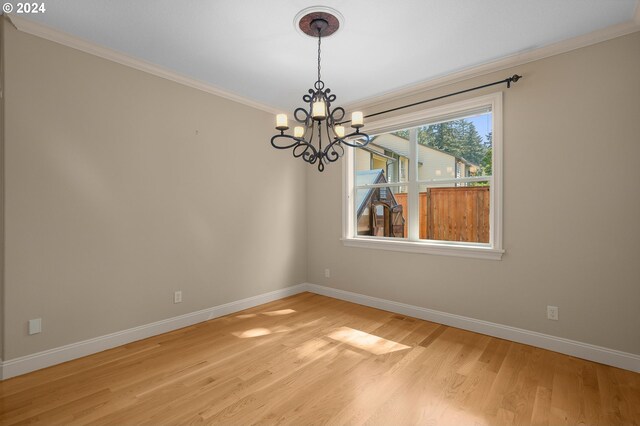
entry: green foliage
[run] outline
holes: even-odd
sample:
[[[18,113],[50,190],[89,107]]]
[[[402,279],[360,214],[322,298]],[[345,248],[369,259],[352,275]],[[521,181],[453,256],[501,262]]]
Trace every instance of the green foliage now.
[[[402,130],[391,133],[397,136],[401,137],[405,139],[409,139],[409,130]]]
[[[487,148],[473,123],[464,119],[455,120],[422,127],[418,129],[418,142],[426,146],[432,147],[468,161],[474,164],[479,165],[486,154]]]
[[[488,175],[492,175],[492,132],[490,132],[486,135],[487,143],[488,147],[480,163],[481,169],[482,167],[483,174]]]
[[[459,119],[420,127],[417,130],[417,135],[418,143],[450,154],[474,164],[480,167],[478,175],[490,175],[492,170],[491,165],[492,156],[491,152],[492,140],[492,133],[486,134],[487,142],[485,142],[478,132],[473,122],[463,119]],[[403,130],[392,133],[409,140],[409,130]]]

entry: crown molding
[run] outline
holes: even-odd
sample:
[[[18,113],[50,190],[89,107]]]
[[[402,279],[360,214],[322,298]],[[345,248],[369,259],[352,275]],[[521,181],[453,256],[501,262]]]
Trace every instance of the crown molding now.
[[[177,83],[186,86],[236,102],[270,113],[276,113],[280,111],[276,108],[241,96],[197,79],[191,78],[152,63],[135,58],[118,51],[104,47],[69,34],[15,15],[6,15],[11,23],[17,30],[96,56],[166,79]]]
[[[416,93],[430,90],[456,83],[493,72],[499,71],[568,52],[636,32],[640,30],[640,2],[639,0],[633,19],[625,22],[566,40],[530,50],[517,53],[498,60],[467,68],[418,83],[346,104],[344,109],[353,110],[367,109],[385,103],[407,97]]]
[[[622,23],[549,45],[517,53],[498,60],[467,68],[383,93],[348,103],[344,107],[349,110],[363,109],[406,97],[416,93],[430,90],[456,83],[493,72],[499,71],[585,47],[635,32],[640,31],[640,0],[636,7],[633,19]],[[46,39],[138,70],[208,93],[218,96],[273,114],[280,112],[279,108],[249,99],[202,81],[188,77],[165,68],[127,55],[121,52],[101,46],[77,37],[15,15],[6,15],[14,27],[20,31]]]

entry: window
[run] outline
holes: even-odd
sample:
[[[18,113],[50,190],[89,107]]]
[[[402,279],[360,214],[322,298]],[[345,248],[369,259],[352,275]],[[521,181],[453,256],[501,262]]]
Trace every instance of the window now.
[[[502,94],[498,93],[374,122],[367,123],[367,133],[374,136],[366,148],[347,150],[344,161],[345,198],[343,216],[344,244],[350,246],[493,259],[500,259],[503,253],[501,239]]]

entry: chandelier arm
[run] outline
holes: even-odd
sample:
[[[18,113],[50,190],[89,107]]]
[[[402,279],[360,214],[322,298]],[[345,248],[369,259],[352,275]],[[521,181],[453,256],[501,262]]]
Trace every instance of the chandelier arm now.
[[[344,153],[344,149],[341,145],[341,139],[336,137],[335,139],[328,144],[324,150],[324,158],[329,162],[334,162],[341,158]],[[327,130],[327,136],[329,133],[329,123],[326,124]],[[340,152],[336,151],[336,147],[340,149]]]
[[[325,148],[324,157],[328,162],[334,162],[339,160],[344,154],[344,149],[341,144],[340,140],[336,140],[329,145]]]
[[[321,153],[316,150],[314,146],[310,146],[310,148],[312,152],[310,153],[305,150],[303,157],[302,156],[303,160],[310,164],[315,164],[316,162],[321,163],[322,163],[321,157]]]
[[[302,158],[303,160],[312,164],[315,162],[314,158],[317,157],[317,151],[315,147],[311,144],[305,141],[300,141],[293,149],[292,153],[295,158]]]
[[[327,103],[330,104],[336,100],[337,96],[334,94],[330,94],[331,90],[332,89],[327,88],[325,92],[325,98]]]
[[[355,148],[360,148],[366,146],[370,143],[371,139],[369,135],[365,133],[362,133],[357,130],[356,131],[344,136],[340,141],[348,146]],[[351,138],[364,138],[366,142],[358,144],[354,144],[347,141]]]
[[[327,139],[329,140],[329,144],[327,146],[324,150],[324,154],[326,159],[330,162],[334,162],[341,158],[344,153],[344,149],[341,144],[342,140],[336,135],[332,140],[329,134],[330,127],[335,135],[335,130],[333,130],[333,126],[328,121],[324,124],[326,125]],[[339,150],[335,149],[338,148]]]
[[[302,100],[303,98],[303,102],[310,104],[310,106],[313,101],[313,97],[315,93],[313,89],[309,89],[308,92],[308,94],[303,95]]]
[[[310,135],[308,141],[310,141],[310,142],[314,140],[315,130],[315,126],[313,121],[312,119],[309,125],[307,125],[307,129],[310,130]]]
[[[300,144],[300,140],[297,138],[292,137],[294,136],[287,135],[282,132],[281,134],[275,135],[271,138],[271,145],[275,148],[283,150],[285,149],[289,149],[296,146]],[[290,145],[280,146],[276,145],[276,141],[278,138],[282,138],[291,139],[295,142],[288,144]]]
[[[308,122],[310,115],[308,111],[306,109],[299,107],[294,112],[294,119],[299,123],[303,123],[307,126]],[[304,119],[299,118],[297,114],[302,113],[304,114]]]
[[[339,107],[332,110],[327,120],[329,121],[330,119],[332,126],[335,124],[340,122],[344,117],[346,113],[345,112],[344,108],[340,107]]]

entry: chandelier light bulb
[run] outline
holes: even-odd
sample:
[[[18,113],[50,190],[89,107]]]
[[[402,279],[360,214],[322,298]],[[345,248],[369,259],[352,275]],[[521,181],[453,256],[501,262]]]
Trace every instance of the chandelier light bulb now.
[[[361,127],[364,125],[363,120],[363,113],[359,111],[354,111],[352,114],[351,119],[351,123],[352,127],[356,128]]]
[[[344,126],[338,125],[334,127],[335,133],[338,138],[343,138],[345,135],[345,130]]]
[[[279,130],[286,130],[289,128],[288,125],[288,119],[286,114],[277,114],[276,119],[276,129]]]
[[[325,119],[327,115],[326,112],[326,105],[324,101],[320,100],[313,102],[312,113],[312,117],[315,119],[320,120]]]
[[[303,137],[305,132],[303,127],[299,126],[295,126],[294,129],[294,137],[297,138],[301,138]]]

